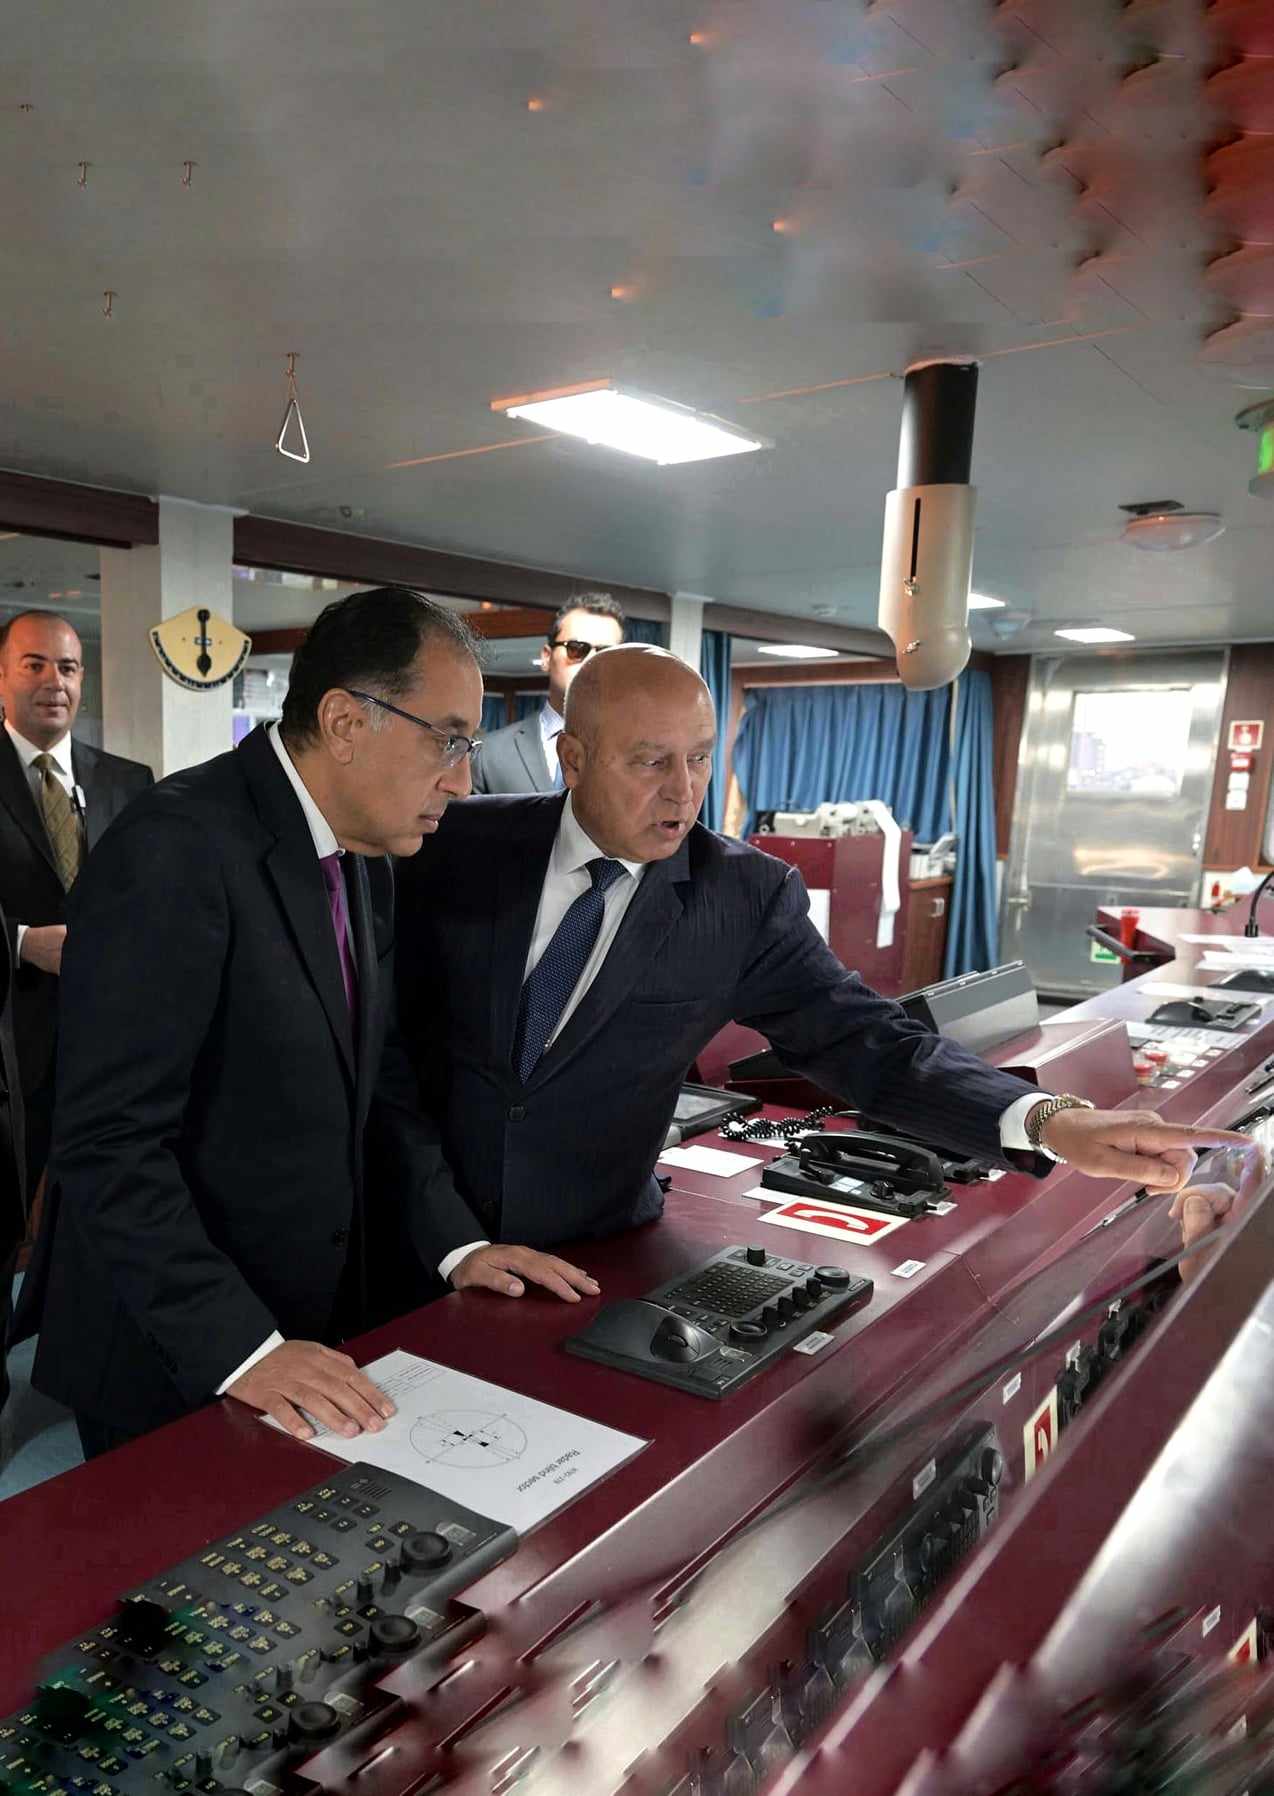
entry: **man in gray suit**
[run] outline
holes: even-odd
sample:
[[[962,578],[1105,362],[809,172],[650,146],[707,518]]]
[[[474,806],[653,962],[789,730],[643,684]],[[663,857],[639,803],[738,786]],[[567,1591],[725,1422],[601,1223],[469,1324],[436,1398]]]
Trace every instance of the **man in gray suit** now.
[[[624,614],[618,603],[606,592],[586,592],[557,612],[538,662],[550,681],[547,699],[538,711],[485,737],[473,767],[473,789],[477,793],[512,794],[550,793],[564,789],[557,753],[557,739],[563,731],[567,688],[594,650],[618,645],[624,639]]]

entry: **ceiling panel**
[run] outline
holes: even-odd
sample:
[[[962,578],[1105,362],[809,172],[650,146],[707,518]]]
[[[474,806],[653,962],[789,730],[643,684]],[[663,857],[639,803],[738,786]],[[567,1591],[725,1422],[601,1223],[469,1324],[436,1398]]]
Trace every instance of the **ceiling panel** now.
[[[980,492],[975,580],[1041,621],[1125,610],[1148,636],[1266,635],[1274,511],[1247,495],[1252,443],[1231,422],[1247,394],[1200,360],[1207,338],[1265,292],[1243,275],[1262,255],[1233,241],[1235,210],[1206,199],[1205,158],[1228,131],[1226,104],[1253,106],[1250,80],[1212,83],[1226,10],[1182,0],[874,0],[699,0],[382,0],[355,10],[331,0],[117,0],[108,10],[58,1],[7,20],[0,172],[8,254],[0,271],[0,463],[23,470],[193,499],[787,612],[874,623],[882,510],[896,462],[901,370],[914,355],[973,354],[984,360],[973,472]],[[774,442],[754,458],[668,470],[541,437],[490,412],[493,396],[605,375],[738,419]],[[1163,497],[1223,511],[1232,526],[1220,545],[1164,565],[1119,543],[1120,502]],[[273,454],[291,350],[315,461],[302,469]],[[1238,170],[1257,155],[1242,145],[1212,160]],[[72,571],[56,566],[44,584],[66,591]]]

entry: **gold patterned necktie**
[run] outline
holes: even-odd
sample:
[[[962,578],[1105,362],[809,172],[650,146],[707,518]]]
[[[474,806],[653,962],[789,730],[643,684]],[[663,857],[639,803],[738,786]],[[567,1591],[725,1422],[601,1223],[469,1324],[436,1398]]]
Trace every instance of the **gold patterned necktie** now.
[[[39,806],[53,851],[58,872],[65,890],[70,889],[80,871],[81,843],[78,819],[70,798],[55,771],[55,763],[51,755],[42,752],[32,763],[41,776]]]

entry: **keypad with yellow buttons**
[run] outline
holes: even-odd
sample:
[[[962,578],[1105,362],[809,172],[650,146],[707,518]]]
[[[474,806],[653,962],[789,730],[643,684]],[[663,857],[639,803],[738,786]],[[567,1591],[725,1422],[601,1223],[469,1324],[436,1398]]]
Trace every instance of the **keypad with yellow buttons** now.
[[[516,1548],[514,1531],[419,1485],[372,1467],[354,1464],[123,1597],[113,1615],[59,1652],[28,1708],[0,1720],[0,1792],[7,1796],[203,1796],[276,1784],[275,1776],[351,1730],[389,1718],[396,1702],[377,1687],[388,1672],[412,1659],[442,1664],[481,1627],[481,1617],[449,1599]]]

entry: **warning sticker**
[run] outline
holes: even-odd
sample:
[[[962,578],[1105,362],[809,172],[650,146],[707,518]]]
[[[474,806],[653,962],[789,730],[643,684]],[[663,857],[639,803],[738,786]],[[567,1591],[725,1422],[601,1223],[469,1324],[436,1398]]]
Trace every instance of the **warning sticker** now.
[[[908,1219],[846,1206],[832,1206],[805,1199],[794,1199],[771,1209],[757,1219],[762,1223],[788,1228],[862,1245],[872,1245],[905,1226]]]
[[[1040,1468],[1056,1446],[1059,1433],[1058,1397],[1055,1386],[1046,1399],[1024,1425],[1023,1432],[1025,1456],[1025,1477],[1028,1481]]]
[[[1254,1616],[1227,1655],[1228,1660],[1237,1664],[1257,1664],[1259,1656],[1258,1623]]]

